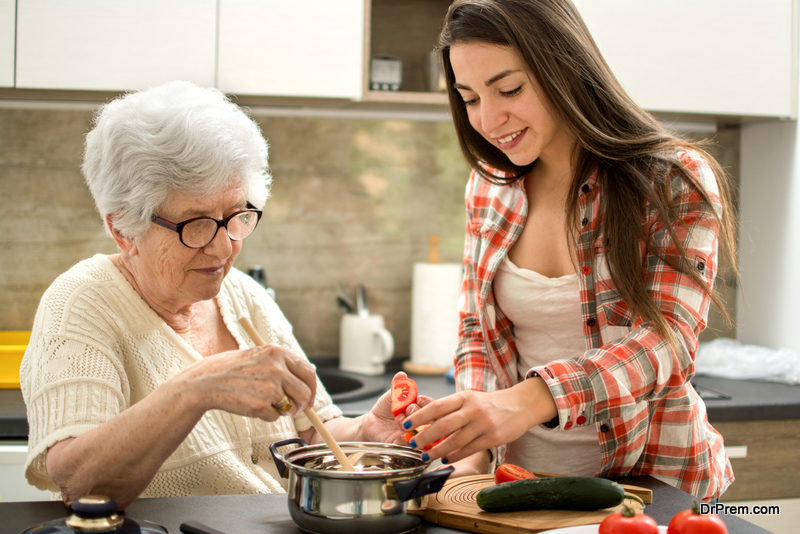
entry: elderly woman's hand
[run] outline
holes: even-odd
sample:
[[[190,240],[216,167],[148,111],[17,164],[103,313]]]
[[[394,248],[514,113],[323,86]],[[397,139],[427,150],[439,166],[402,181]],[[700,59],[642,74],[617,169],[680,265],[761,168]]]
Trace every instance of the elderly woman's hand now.
[[[421,407],[433,401],[431,397],[420,395],[415,403],[409,406],[404,414],[400,414],[396,417],[392,415],[391,401],[391,388],[379,398],[368,413],[364,415],[362,424],[363,434],[362,439],[369,441],[403,444],[407,444],[404,437],[407,431],[403,429],[401,423],[407,414],[411,414]],[[405,377],[405,372],[396,374]]]
[[[197,393],[203,410],[218,409],[241,415],[272,421],[283,415],[296,412],[313,405],[316,391],[316,375],[314,366],[304,359],[277,345],[267,345],[249,349],[224,352],[208,357],[188,368],[174,378],[186,381],[186,387]],[[287,412],[280,412],[276,407],[285,395],[292,403],[292,408]]]

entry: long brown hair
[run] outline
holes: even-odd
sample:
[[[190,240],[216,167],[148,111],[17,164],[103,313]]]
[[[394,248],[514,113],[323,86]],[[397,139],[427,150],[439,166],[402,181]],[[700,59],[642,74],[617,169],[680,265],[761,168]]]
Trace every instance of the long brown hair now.
[[[576,137],[575,169],[566,204],[569,237],[574,238],[577,232],[579,188],[595,171],[602,189],[603,215],[595,235],[605,234],[609,241],[608,260],[612,278],[631,310],[653,325],[674,347],[676,337],[645,286],[640,246],[647,241],[642,229],[645,203],[653,206],[679,251],[679,258],[662,258],[665,262],[689,276],[704,289],[730,324],[731,318],[719,296],[712,292],[676,237],[668,174],[674,169],[696,190],[710,207],[720,226],[720,241],[735,274],[735,231],[726,174],[715,159],[702,148],[702,144],[679,138],[662,127],[656,119],[631,100],[608,67],[575,6],[568,0],[455,0],[447,12],[438,47],[446,79],[450,106],[461,149],[469,164],[487,179],[496,183],[510,182],[522,179],[536,163],[518,167],[471,126],[461,97],[454,87],[455,78],[449,56],[450,45],[477,41],[511,47],[519,53],[549,100]],[[692,173],[676,157],[677,150],[690,147],[699,152],[707,161],[716,177],[723,208],[719,214],[708,194]],[[503,171],[501,175],[489,174],[487,166]]]

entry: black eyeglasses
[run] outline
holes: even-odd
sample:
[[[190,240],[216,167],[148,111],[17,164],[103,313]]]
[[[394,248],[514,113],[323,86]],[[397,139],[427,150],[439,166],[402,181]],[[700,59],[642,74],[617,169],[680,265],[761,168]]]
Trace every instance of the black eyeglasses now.
[[[178,233],[181,243],[187,247],[195,249],[207,246],[215,238],[220,227],[225,228],[228,236],[231,240],[238,241],[243,239],[252,233],[256,227],[262,215],[262,211],[251,207],[248,203],[248,209],[238,211],[220,220],[209,217],[198,217],[175,223],[155,215],[151,217],[153,223]]]

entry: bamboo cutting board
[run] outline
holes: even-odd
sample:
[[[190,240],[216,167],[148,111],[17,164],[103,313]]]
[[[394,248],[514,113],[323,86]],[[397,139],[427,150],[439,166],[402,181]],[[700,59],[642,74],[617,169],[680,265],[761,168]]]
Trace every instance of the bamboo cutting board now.
[[[448,480],[439,492],[425,496],[418,507],[409,506],[408,512],[422,516],[425,520],[442,526],[478,533],[535,533],[551,529],[599,523],[607,516],[622,509],[622,504],[617,507],[592,511],[552,510],[538,510],[498,513],[485,512],[478,507],[476,500],[479,490],[494,484],[494,476],[490,474],[460,477]],[[626,492],[636,494],[647,503],[652,502],[652,490],[623,484]],[[625,503],[638,511],[643,507],[637,502],[627,498]]]

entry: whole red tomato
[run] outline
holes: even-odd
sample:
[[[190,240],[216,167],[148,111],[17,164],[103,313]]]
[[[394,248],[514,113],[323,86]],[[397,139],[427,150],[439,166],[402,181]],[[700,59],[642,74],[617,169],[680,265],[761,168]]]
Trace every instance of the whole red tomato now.
[[[625,505],[622,511],[609,515],[600,523],[599,527],[598,534],[658,534],[658,526],[655,520],[651,517],[642,513],[637,513],[629,506]]]
[[[667,534],[728,534],[728,530],[721,518],[714,514],[701,514],[697,503],[695,503],[692,508],[680,512],[673,517],[668,525]]]

